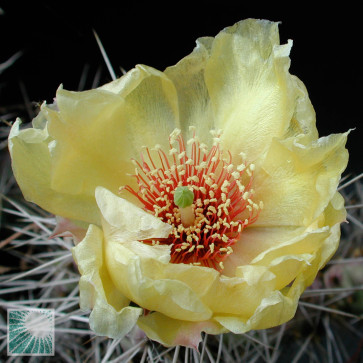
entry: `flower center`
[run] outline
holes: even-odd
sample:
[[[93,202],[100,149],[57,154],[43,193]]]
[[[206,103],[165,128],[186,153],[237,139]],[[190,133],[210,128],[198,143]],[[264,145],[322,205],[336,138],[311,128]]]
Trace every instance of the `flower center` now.
[[[232,163],[232,157],[229,151],[227,159],[220,145],[221,131],[211,131],[213,138],[213,145],[209,151],[205,144],[199,142],[194,127],[190,127],[193,132],[193,138],[187,141],[188,151],[180,130],[176,129],[169,136],[169,147],[168,156],[157,144],[153,150],[156,156],[154,161],[149,148],[145,148],[148,161],[142,153],[140,162],[132,160],[136,167],[134,176],[137,180],[138,188],[137,192],[129,186],[121,187],[136,196],[143,204],[145,209],[173,227],[170,235],[166,239],[154,240],[142,240],[148,244],[164,244],[171,245],[171,263],[183,263],[214,268],[219,271],[224,269],[223,261],[233,252],[233,247],[239,240],[243,229],[255,222],[263,206],[262,201],[257,204],[253,201],[254,190],[252,188],[254,164],[247,164],[241,152],[242,163],[235,167]]]

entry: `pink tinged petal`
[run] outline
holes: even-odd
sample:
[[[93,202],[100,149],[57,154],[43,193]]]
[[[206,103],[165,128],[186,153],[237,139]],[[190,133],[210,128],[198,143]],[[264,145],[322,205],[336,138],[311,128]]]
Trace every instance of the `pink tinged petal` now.
[[[83,240],[86,234],[87,230],[86,228],[83,228],[75,223],[75,222],[69,219],[61,217],[56,216],[56,221],[57,223],[55,228],[52,234],[49,238],[52,238],[60,236],[69,236],[73,237],[76,242],[77,243],[82,240]]]
[[[157,312],[153,312],[153,313],[140,317],[138,321],[138,326],[146,333],[149,338],[158,342],[166,346],[174,346],[179,345],[196,349],[201,341],[201,332],[205,332],[208,334],[219,334],[227,332],[220,324],[212,320],[208,321],[195,322],[191,322],[173,319]]]

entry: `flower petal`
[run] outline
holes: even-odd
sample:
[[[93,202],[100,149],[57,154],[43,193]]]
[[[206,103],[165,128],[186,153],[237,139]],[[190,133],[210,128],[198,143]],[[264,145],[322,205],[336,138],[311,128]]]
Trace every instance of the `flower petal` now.
[[[93,225],[89,226],[85,239],[72,249],[73,256],[78,266],[81,276],[79,285],[80,289],[80,307],[84,310],[93,309],[90,318],[90,324],[91,328],[96,334],[108,336],[117,339],[121,338],[130,331],[135,325],[140,314],[142,314],[142,309],[128,306],[130,301],[118,290],[114,286],[107,270],[103,253],[103,234],[101,229]]]
[[[171,226],[163,222],[151,214],[144,211],[128,201],[116,196],[108,190],[102,187],[97,187],[95,193],[98,206],[102,214],[103,222],[102,224],[106,239],[119,239],[126,242],[145,239],[158,238],[166,238],[171,231]]]
[[[205,80],[216,120],[217,127],[224,130],[221,140],[231,153],[236,156],[242,151],[247,154],[250,161],[255,161],[269,146],[273,137],[283,137],[290,129],[290,123],[295,112],[296,95],[302,91],[295,79],[288,72],[290,61],[288,56],[292,45],[291,41],[285,45],[279,45],[278,23],[248,19],[224,30],[216,36],[211,49],[211,54],[205,69]],[[314,123],[308,126],[315,129]]]
[[[185,283],[164,273],[164,269],[168,266],[168,262],[163,261],[155,257],[155,247],[146,245],[140,242],[106,241],[106,257],[108,269],[111,277],[117,288],[125,295],[140,306],[151,311],[158,311],[168,316],[178,319],[190,321],[199,321],[209,319],[212,314],[211,310],[199,298],[197,292],[194,291]]]
[[[166,68],[165,73],[174,84],[177,92],[179,108],[179,118],[183,121],[180,126],[182,132],[186,141],[192,135],[189,130],[189,126],[196,126],[196,133],[203,143],[210,144],[210,139],[209,130],[216,128],[215,123],[215,119],[209,98],[208,90],[205,81],[204,71],[210,56],[210,49],[214,39],[207,37],[197,39],[196,44],[197,44],[192,53],[181,60],[176,65]]]
[[[271,292],[271,294],[262,299],[261,303],[252,316],[248,318],[237,316],[215,316],[214,319],[227,329],[234,333],[239,334],[255,329],[264,329],[276,326],[284,323],[292,318],[296,311],[298,300],[304,288],[304,281],[302,277],[300,277],[294,281],[293,285],[284,292],[276,291]]]
[[[118,289],[131,300],[144,308],[152,311],[156,310],[173,317],[192,321],[209,319],[211,312],[208,307],[202,303],[197,294],[184,282],[165,274],[164,270],[169,266],[170,256],[170,246],[151,246],[137,241],[142,239],[165,238],[170,234],[171,226],[162,222],[157,218],[126,201],[103,188],[98,187],[96,191],[96,199],[103,217],[102,223],[105,234],[105,245],[106,261],[111,278]]]
[[[81,92],[74,92],[66,91],[60,88],[57,93],[57,103],[59,112],[45,107],[46,115],[49,121],[49,133],[57,141],[53,151],[52,187],[56,190],[61,191],[66,190],[74,194],[93,194],[96,186],[100,185],[116,192],[121,185],[134,183],[127,173],[131,173],[134,169],[130,158],[138,158],[144,145],[152,147],[157,143],[168,146],[168,137],[171,132],[178,124],[178,109],[174,86],[163,73],[157,71],[150,67],[138,66],[132,73],[137,74],[137,81],[132,82],[128,87],[137,85],[136,89],[121,92],[126,98],[107,90],[112,86]]]
[[[59,88],[57,92],[57,109],[53,106],[43,106],[39,116],[43,120],[34,129],[19,131],[18,123],[14,125],[9,144],[13,157],[14,171],[26,197],[51,212],[66,218],[85,221],[89,223],[99,223],[94,196],[96,186],[101,185],[115,192],[124,184],[133,185],[134,180],[127,175],[135,170],[130,158],[138,158],[144,145],[152,147],[157,143],[162,144],[167,151],[169,134],[179,125],[177,97],[174,85],[163,73],[146,66],[139,66],[124,78],[113,85],[104,86],[98,89],[81,92],[72,92]],[[125,193],[126,198],[131,196]]]
[[[192,322],[173,319],[157,312],[155,312],[139,318],[138,325],[147,335],[151,339],[161,343],[165,346],[173,346],[180,345],[196,349],[201,341],[201,331],[205,332],[208,334],[220,334],[228,331],[215,321]]]
[[[9,150],[11,155],[13,171],[19,185],[25,198],[29,201],[36,203],[47,211],[75,220],[82,220],[95,223],[100,223],[98,209],[93,197],[86,195],[68,194],[65,189],[61,192],[54,190],[51,186],[51,181],[52,177],[51,173],[52,165],[50,146],[53,141],[49,136],[47,128],[40,121],[45,115],[41,112],[33,123],[35,127],[19,131],[20,120],[17,120],[12,127],[9,137]]]
[[[53,238],[59,236],[66,236],[70,234],[73,238],[74,242],[77,243],[82,240],[83,240],[86,234],[88,226],[81,225],[80,223],[76,223],[76,222],[65,218],[56,216],[56,219],[57,223],[52,235],[49,236],[49,238]]]
[[[274,139],[260,169],[255,171],[255,178],[253,187],[256,191],[256,199],[263,200],[265,206],[253,227],[264,226],[279,226],[283,225],[298,226],[308,226],[321,215],[336,191],[340,176],[347,164],[348,154],[345,145],[348,133],[343,133],[321,138],[308,145],[304,145],[291,138],[283,141]]]

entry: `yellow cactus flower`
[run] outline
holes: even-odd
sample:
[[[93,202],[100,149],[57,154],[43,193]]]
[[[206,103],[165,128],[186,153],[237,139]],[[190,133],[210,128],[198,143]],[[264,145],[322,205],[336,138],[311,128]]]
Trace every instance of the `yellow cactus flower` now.
[[[13,125],[9,139],[14,173],[26,198],[57,215],[88,227],[85,237],[72,251],[80,272],[80,308],[92,310],[89,324],[97,334],[117,338],[124,336],[137,324],[149,337],[167,346],[178,345],[197,347],[202,331],[212,334],[228,332],[243,333],[253,329],[264,329],[284,323],[294,316],[300,295],[335,252],[340,239],[340,223],[345,220],[344,202],[336,187],[349,158],[345,145],[348,132],[319,138],[315,123],[315,115],[303,82],[289,73],[291,41],[280,46],[277,23],[248,19],[225,29],[215,37],[200,38],[192,53],[163,72],[140,64],[119,79],[94,90],[74,93],[59,87],[54,105],[44,104],[31,129],[19,130],[19,120]]]

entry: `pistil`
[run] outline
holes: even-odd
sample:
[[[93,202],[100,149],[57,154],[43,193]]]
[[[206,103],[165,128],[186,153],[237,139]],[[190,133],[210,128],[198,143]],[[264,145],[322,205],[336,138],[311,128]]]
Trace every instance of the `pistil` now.
[[[175,189],[174,194],[174,202],[179,208],[180,218],[182,223],[184,227],[188,227],[194,225],[195,219],[195,214],[192,205],[194,199],[194,195],[192,191],[186,186],[180,186]]]

